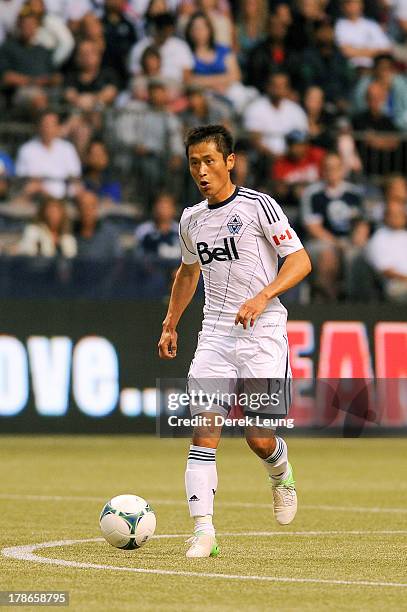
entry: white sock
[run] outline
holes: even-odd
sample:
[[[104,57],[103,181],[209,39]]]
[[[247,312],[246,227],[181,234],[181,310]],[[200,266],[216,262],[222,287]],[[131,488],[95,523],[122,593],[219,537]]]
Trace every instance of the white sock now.
[[[215,535],[215,530],[212,521],[212,515],[209,514],[204,516],[195,516],[194,519],[195,523],[194,528],[194,534],[201,533]]]
[[[288,463],[288,456],[287,445],[283,439],[275,435],[276,442],[276,446],[272,454],[267,459],[263,460],[263,463],[270,476],[273,481],[277,482],[287,478],[289,472]]]
[[[214,533],[214,528],[212,522],[214,499],[218,482],[216,466],[216,449],[192,445],[191,444],[185,474],[185,484],[188,503],[190,512],[190,516],[195,518],[195,532],[198,531],[208,533]]]

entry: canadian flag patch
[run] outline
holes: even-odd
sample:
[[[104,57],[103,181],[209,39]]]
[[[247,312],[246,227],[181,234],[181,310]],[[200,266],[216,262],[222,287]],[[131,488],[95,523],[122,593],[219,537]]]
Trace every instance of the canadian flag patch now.
[[[281,244],[285,239],[292,239],[292,235],[289,230],[288,227],[286,230],[278,235],[273,235],[272,237],[274,241],[277,246]]]

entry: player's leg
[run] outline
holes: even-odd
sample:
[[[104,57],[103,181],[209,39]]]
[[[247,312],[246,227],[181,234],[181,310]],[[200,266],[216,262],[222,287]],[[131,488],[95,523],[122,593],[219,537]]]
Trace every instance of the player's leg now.
[[[291,523],[295,516],[297,509],[297,500],[294,477],[292,468],[288,460],[288,450],[286,442],[279,436],[275,435],[275,432],[269,428],[253,427],[248,427],[246,430],[246,439],[249,446],[260,459],[268,474],[269,480],[272,487],[273,497],[273,509],[276,520],[279,524],[284,525]]]
[[[216,556],[218,552],[213,521],[214,507],[214,499],[218,484],[218,479],[216,463],[216,452],[220,439],[221,427],[215,425],[215,413],[209,413],[201,414],[207,421],[207,425],[194,428],[192,442],[190,446],[185,474],[185,485],[190,515],[194,521],[194,535],[190,540],[191,546],[187,553],[187,557],[199,557]]]
[[[258,398],[263,394],[278,398],[278,406],[271,402],[269,406],[262,406],[254,411],[250,408],[244,411],[251,416],[256,416],[258,420],[273,419],[286,416],[289,408],[291,393],[291,372],[289,364],[288,345],[285,327],[275,327],[272,337],[251,338],[252,354],[243,354],[251,348],[242,346],[243,362],[241,372],[244,378],[244,384],[246,395]],[[274,429],[268,426],[254,426],[246,428],[246,439],[249,446],[260,458],[269,478],[273,494],[273,509],[276,520],[281,524],[289,524],[294,519],[297,509],[297,498],[292,468],[288,460],[288,449],[285,440],[281,437],[276,435]]]
[[[195,403],[191,400],[190,407],[192,416],[200,416],[203,422],[199,427],[194,428],[193,436],[189,451],[185,475],[185,486],[190,515],[194,521],[194,531],[187,557],[201,557],[216,556],[218,552],[213,522],[214,498],[218,483],[216,464],[216,451],[221,433],[221,426],[215,424],[216,415],[227,416],[229,407],[220,399],[224,394],[230,392],[230,387],[235,384],[236,371],[230,361],[234,343],[233,339],[226,339],[224,343],[221,338],[201,337],[188,375],[188,390],[191,395],[193,391],[197,395],[201,393],[199,400]],[[207,402],[208,398],[212,400],[219,398],[215,401]]]

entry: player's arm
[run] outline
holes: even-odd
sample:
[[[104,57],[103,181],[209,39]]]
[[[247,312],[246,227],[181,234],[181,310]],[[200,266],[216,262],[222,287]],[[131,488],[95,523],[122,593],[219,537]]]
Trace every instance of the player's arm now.
[[[182,262],[176,274],[172,289],[168,310],[163,323],[162,333],[158,345],[160,359],[172,359],[176,357],[177,347],[177,335],[176,328],[181,317],[184,311],[192,299],[198,283],[200,274],[200,267],[198,262],[187,264]]]
[[[256,319],[265,309],[269,301],[300,283],[311,271],[311,262],[306,250],[303,248],[286,256],[283,264],[278,274],[272,283],[267,286],[255,296],[244,303],[240,308],[235,319],[235,325],[241,323],[245,330],[248,325],[253,326]]]
[[[286,216],[281,208],[274,199],[264,193],[260,201],[260,205],[257,210],[259,227],[265,238],[275,250],[278,256],[285,260],[275,279],[252,298],[246,301],[240,306],[235,319],[235,325],[241,323],[245,330],[248,325],[252,326],[265,309],[269,301],[295,286],[305,278],[311,272],[311,263],[309,257],[295,231],[290,225]]]

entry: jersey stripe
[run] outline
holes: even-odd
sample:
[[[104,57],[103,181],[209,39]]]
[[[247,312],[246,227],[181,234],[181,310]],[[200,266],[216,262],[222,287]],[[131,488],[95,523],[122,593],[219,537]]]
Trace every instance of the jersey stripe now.
[[[271,219],[267,210],[262,202],[259,198],[260,197],[253,197],[249,195],[244,193],[243,195],[248,199],[258,202],[261,206],[265,214],[269,224],[271,224],[273,223]]]
[[[269,211],[273,218],[273,220],[275,216],[275,221],[281,220],[280,219],[279,215],[273,204],[273,200],[270,195],[267,194],[263,192],[258,192],[254,190],[251,190],[247,188],[240,188],[244,192],[246,192],[246,194],[254,195],[260,198],[264,201],[267,206]]]
[[[268,212],[273,220],[273,222],[277,222],[280,218],[272,202],[273,202],[272,198],[267,194],[261,192],[257,192],[253,190],[249,190],[245,188],[241,188],[242,194],[249,199],[256,199],[261,202],[263,202],[264,206],[267,208]],[[271,221],[268,222],[271,224]]]
[[[277,220],[280,220],[280,218],[277,211],[276,210],[273,204],[273,199],[267,194],[263,194],[263,195],[268,203],[269,203],[270,208],[271,207],[275,214],[277,218]]]
[[[277,222],[278,221],[278,217],[271,211],[269,204],[265,197],[261,195],[257,196],[263,201],[271,216],[273,220],[273,222]]]

